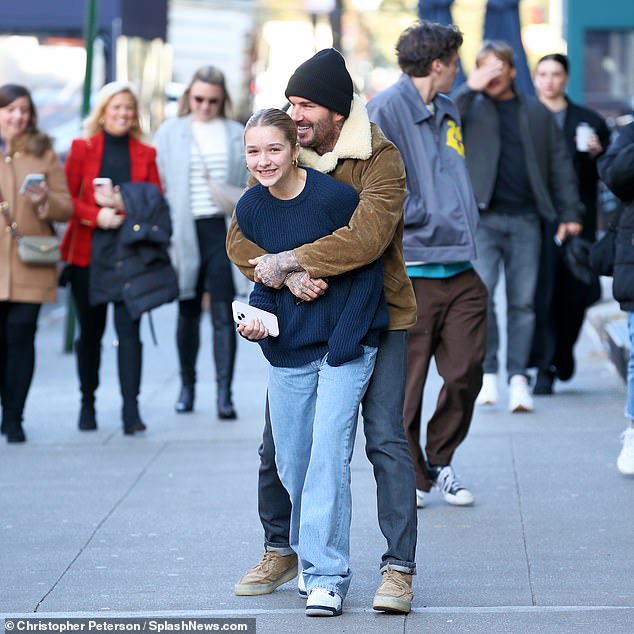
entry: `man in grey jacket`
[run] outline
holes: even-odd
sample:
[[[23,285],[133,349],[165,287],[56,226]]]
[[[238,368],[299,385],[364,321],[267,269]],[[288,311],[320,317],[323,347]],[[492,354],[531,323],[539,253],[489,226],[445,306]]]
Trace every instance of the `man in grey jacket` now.
[[[405,29],[397,44],[398,62],[403,73],[397,82],[371,100],[368,105],[370,117],[399,149],[406,167],[406,196],[404,210],[404,255],[417,302],[417,323],[409,330],[404,418],[405,431],[416,472],[418,508],[424,507],[423,493],[436,486],[449,504],[463,506],[474,503],[474,495],[459,482],[451,465],[454,452],[466,436],[471,422],[475,400],[481,387],[486,327],[487,291],[470,262],[476,257],[475,239],[478,211],[465,163],[458,111],[454,103],[442,93],[450,91],[457,73],[458,50],[462,43],[462,34],[454,27],[422,22]],[[425,457],[420,446],[422,396],[432,356],[444,381],[435,410],[427,425]]]
[[[534,298],[538,271],[541,240],[541,219],[559,223],[557,237],[560,241],[581,231],[581,210],[573,167],[562,135],[552,115],[538,100],[517,93],[513,83],[516,72],[513,51],[505,42],[487,41],[477,55],[476,67],[465,84],[456,91],[455,98],[462,117],[467,164],[481,216],[477,232],[478,260],[475,266],[489,292],[483,386],[477,402],[491,405],[498,400],[497,382],[499,337],[493,298],[499,275],[500,265],[504,265],[507,303],[507,373],[509,377],[509,410],[513,412],[531,412],[533,404],[528,388],[527,368],[535,322]]]

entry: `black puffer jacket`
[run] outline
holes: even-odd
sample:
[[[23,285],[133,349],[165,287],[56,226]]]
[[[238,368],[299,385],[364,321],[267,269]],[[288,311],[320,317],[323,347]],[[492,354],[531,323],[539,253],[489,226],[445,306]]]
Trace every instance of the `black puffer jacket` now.
[[[634,122],[622,129],[607,151],[599,160],[598,164],[600,177],[612,191],[626,204],[619,220],[616,243],[613,291],[614,298],[620,303],[622,309],[628,311],[634,311]]]
[[[125,221],[117,231],[95,231],[92,244],[90,283],[90,302],[94,305],[117,301],[124,301],[133,319],[138,319],[143,313],[178,298],[178,287],[176,275],[171,265],[168,250],[172,230],[168,205],[160,191],[155,185],[143,182],[121,184],[121,193],[126,211]]]

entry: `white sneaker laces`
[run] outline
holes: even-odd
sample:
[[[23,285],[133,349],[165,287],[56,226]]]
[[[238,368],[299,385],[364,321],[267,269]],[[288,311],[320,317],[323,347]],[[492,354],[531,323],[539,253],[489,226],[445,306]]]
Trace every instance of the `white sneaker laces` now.
[[[443,493],[455,494],[458,490],[464,489],[456,475],[452,467],[449,464],[441,469],[436,479],[435,484]]]

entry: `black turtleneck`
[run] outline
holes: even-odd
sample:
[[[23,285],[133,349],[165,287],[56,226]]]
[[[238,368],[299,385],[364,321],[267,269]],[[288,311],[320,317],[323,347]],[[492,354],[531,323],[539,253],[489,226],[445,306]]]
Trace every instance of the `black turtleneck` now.
[[[115,185],[131,181],[131,175],[129,145],[129,135],[114,136],[104,131],[104,150],[101,168],[99,174],[100,177],[109,177]]]

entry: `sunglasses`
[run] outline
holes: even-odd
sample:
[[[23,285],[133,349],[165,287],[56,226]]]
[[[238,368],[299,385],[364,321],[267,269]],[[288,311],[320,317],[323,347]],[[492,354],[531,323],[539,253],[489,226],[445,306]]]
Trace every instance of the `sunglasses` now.
[[[194,100],[197,104],[202,104],[205,102],[209,105],[215,105],[219,103],[221,99],[217,98],[205,98],[201,96],[192,96]]]

